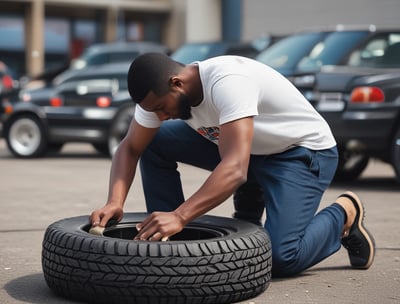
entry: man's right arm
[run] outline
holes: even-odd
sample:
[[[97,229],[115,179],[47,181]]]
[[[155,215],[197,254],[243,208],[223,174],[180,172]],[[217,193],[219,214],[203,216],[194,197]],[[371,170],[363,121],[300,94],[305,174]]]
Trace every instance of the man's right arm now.
[[[141,155],[151,141],[158,129],[156,128],[146,128],[140,125],[133,119],[127,134],[120,144],[113,157],[110,175],[108,198],[105,206],[92,212],[90,219],[92,226],[99,226],[104,227],[110,219],[121,220],[123,213],[123,208],[126,198],[135,175],[138,162]]]

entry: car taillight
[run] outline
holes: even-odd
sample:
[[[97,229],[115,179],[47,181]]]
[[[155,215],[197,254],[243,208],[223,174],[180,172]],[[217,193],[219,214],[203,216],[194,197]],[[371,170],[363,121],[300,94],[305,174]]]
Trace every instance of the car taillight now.
[[[11,89],[13,86],[13,81],[12,77],[8,76],[9,75],[4,75],[2,78],[2,82],[4,87],[8,89]]]
[[[5,104],[4,107],[4,113],[9,114],[11,114],[13,112],[13,108],[11,104]]]
[[[106,107],[110,106],[111,102],[111,98],[110,97],[102,96],[101,96],[96,99],[96,105],[99,107]]]
[[[380,88],[376,87],[358,87],[354,88],[351,94],[350,101],[353,102],[358,103],[379,102],[384,102],[385,98],[384,93]]]
[[[63,105],[63,102],[61,98],[59,97],[53,97],[51,98],[50,99],[50,105],[53,107],[59,107]]]

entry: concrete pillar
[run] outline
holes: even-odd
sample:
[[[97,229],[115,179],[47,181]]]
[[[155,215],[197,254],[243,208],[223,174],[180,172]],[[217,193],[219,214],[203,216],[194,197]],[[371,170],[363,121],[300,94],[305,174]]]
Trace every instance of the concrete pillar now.
[[[162,36],[164,36],[163,43],[167,45],[172,51],[176,49],[184,43],[186,39],[186,0],[171,0],[172,2],[171,11],[166,21],[165,27],[163,28],[163,32]]]
[[[104,41],[107,42],[113,42],[117,40],[118,20],[118,9],[114,7],[113,7],[106,9],[106,16],[104,32]]]
[[[234,41],[239,42],[241,39],[242,15],[242,7],[241,9],[242,0],[222,0],[222,32],[223,40],[228,41]]]
[[[30,76],[34,76],[41,73],[44,68],[44,23],[45,17],[44,0],[35,0],[30,3],[27,7],[26,11],[25,34],[26,56],[27,74]]]
[[[221,0],[187,0],[186,13],[186,42],[196,42],[220,40],[222,39],[221,5]]]

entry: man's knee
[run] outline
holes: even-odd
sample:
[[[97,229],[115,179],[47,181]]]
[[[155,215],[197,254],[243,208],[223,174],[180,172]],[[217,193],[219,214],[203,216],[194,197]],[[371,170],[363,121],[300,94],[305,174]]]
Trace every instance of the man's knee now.
[[[287,277],[295,275],[302,271],[296,252],[287,252],[283,253],[279,249],[275,250],[273,248],[272,253],[272,277]]]

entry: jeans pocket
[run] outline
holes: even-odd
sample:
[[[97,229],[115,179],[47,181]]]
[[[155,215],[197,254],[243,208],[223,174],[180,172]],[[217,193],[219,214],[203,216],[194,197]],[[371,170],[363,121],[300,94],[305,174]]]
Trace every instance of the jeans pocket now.
[[[309,166],[308,166],[311,173],[318,177],[319,177],[320,173],[320,165],[318,156],[318,152],[317,151],[309,150],[310,152],[310,159]]]

